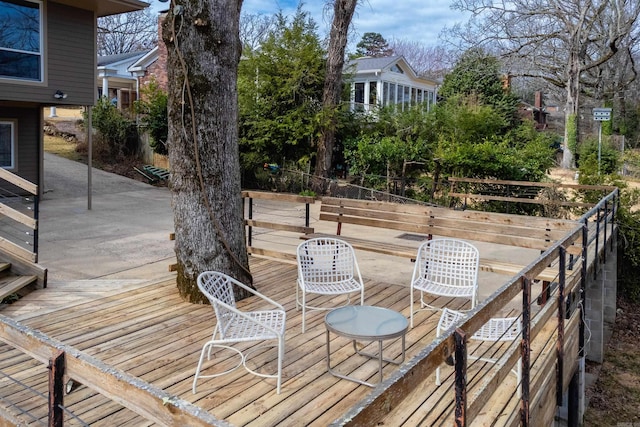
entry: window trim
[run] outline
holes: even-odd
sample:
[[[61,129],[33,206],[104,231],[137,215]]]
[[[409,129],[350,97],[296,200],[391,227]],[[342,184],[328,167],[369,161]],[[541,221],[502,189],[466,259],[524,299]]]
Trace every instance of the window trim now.
[[[31,79],[27,78],[6,76],[0,75],[0,81],[5,82],[18,82],[28,84],[41,84],[45,82],[45,49],[44,45],[45,41],[44,36],[44,0],[22,0],[22,1],[35,4],[37,5],[39,13],[39,50],[37,53],[31,52],[26,52],[19,50],[0,47],[0,50],[11,52],[15,52],[31,54],[39,58],[40,74],[39,79]]]
[[[7,166],[0,166],[1,167],[7,170],[15,170],[17,161],[16,150],[16,144],[18,136],[18,120],[14,119],[0,118],[0,125],[9,125],[11,128],[11,139],[10,143],[11,157],[11,164]]]

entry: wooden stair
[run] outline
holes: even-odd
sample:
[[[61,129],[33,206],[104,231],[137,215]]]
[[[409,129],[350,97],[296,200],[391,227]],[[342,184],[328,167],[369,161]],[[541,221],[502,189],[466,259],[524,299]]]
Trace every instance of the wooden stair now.
[[[17,258],[0,250],[0,281],[0,302],[14,295],[20,297],[37,288],[45,288],[47,279],[47,270],[37,264]]]
[[[38,277],[35,275],[22,275],[12,272],[11,267],[11,263],[2,262],[0,265],[0,301],[14,294],[19,294],[25,288],[29,287],[30,285],[37,284]]]

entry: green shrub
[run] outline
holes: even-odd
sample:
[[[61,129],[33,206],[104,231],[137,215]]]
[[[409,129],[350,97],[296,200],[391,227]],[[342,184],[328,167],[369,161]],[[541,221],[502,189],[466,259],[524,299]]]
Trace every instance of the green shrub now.
[[[142,99],[136,101],[134,105],[136,113],[140,114],[140,122],[149,131],[150,140],[149,144],[155,153],[163,155],[168,155],[167,143],[168,139],[168,95],[158,84],[154,79],[141,89]]]
[[[96,141],[97,145],[97,152],[101,153],[108,158],[102,160],[116,160],[125,156],[129,156],[136,153],[138,146],[138,139],[137,130],[134,122],[128,118],[109,101],[106,97],[102,97],[92,109],[92,127],[98,131],[99,137]],[[88,119],[84,112],[84,119],[86,124]]]

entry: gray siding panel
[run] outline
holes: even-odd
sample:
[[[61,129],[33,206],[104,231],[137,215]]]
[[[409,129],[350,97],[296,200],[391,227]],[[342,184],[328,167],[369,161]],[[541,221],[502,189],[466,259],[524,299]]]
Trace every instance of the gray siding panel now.
[[[45,8],[45,14],[47,18],[45,44],[47,62],[45,74],[46,78],[45,85],[23,84],[16,82],[0,82],[0,98],[4,100],[37,102],[47,105],[55,104],[62,105],[93,105],[96,97],[96,61],[95,16],[93,12],[70,7],[49,1]],[[60,90],[67,94],[67,98],[63,100],[57,100],[52,97],[56,90]]]
[[[18,108],[14,107],[0,107],[0,118],[5,119],[17,119],[18,132],[17,139],[17,167],[12,172],[33,183],[38,184],[39,160],[38,156],[40,140],[41,130],[38,124],[41,122],[42,112],[41,108],[37,107]]]

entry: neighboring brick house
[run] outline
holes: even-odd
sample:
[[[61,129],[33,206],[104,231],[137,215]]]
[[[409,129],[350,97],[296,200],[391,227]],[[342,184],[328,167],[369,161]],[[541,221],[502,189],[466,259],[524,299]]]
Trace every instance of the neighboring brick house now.
[[[158,45],[153,49],[125,54],[98,57],[97,84],[99,96],[106,96],[116,102],[119,109],[126,109],[131,107],[134,101],[140,98],[141,88],[154,79],[164,90],[168,90],[168,81],[166,69],[167,50],[162,40],[162,23],[167,13],[160,13],[158,20]]]
[[[143,57],[147,56],[150,51],[145,49],[145,51],[131,52],[123,54],[99,56],[97,61],[98,97],[106,97],[114,102],[119,109],[127,109],[133,107],[133,102],[138,99],[139,86],[138,79],[135,74],[130,71],[131,64],[137,62]]]
[[[160,13],[158,20],[158,45],[144,56],[130,66],[130,71],[137,76],[140,88],[148,83],[154,79],[164,90],[168,90],[168,80],[166,68],[167,58],[167,49],[162,38],[162,26],[166,13]]]

